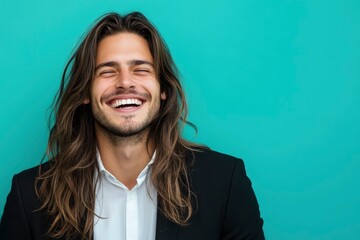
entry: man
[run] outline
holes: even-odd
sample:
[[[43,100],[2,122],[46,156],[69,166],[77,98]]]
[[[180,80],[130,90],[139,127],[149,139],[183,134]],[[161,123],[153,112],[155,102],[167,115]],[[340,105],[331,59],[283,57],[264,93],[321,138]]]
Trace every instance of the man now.
[[[258,204],[241,160],[212,151],[205,147],[188,142],[181,137],[181,129],[186,122],[187,106],[174,63],[166,46],[156,29],[141,13],[135,12],[122,17],[114,13],[107,14],[92,28],[81,43],[65,68],[61,84],[54,107],[55,123],[51,131],[47,150],[49,161],[14,176],[11,190],[8,196],[0,226],[0,239],[119,239],[134,240],[205,239],[264,239]]]

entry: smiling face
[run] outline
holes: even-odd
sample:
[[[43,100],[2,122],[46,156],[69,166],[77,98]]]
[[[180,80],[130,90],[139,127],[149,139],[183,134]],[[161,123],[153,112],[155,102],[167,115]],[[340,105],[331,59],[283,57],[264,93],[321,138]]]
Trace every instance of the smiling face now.
[[[94,79],[92,81],[90,98],[84,103],[90,103],[95,121],[95,130],[97,134],[101,132],[106,132],[118,137],[129,137],[144,132],[156,117],[160,107],[160,101],[166,99],[165,93],[160,93],[160,84],[156,76],[153,64],[153,58],[150,52],[147,41],[139,35],[132,33],[123,32],[108,36],[101,40],[97,49],[96,68]]]

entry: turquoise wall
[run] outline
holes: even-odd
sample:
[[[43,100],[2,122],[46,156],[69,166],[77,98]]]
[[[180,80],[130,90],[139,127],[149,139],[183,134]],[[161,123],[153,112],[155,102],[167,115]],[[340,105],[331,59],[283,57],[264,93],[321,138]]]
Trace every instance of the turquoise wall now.
[[[267,240],[285,240],[360,239],[360,32],[360,0],[336,0],[332,1],[310,0],[226,0],[222,1],[110,0],[71,0],[54,1],[36,0],[2,1],[0,9],[0,92],[1,109],[0,128],[0,216],[5,202],[13,174],[39,163],[46,146],[47,136],[47,110],[57,89],[62,70],[72,50],[83,33],[96,18],[108,11],[128,12],[132,10],[142,11],[157,25],[167,42],[182,74],[190,106],[190,120],[199,127],[199,133],[195,138],[190,130],[185,132],[191,139],[208,144],[212,148],[243,158],[260,203]]]

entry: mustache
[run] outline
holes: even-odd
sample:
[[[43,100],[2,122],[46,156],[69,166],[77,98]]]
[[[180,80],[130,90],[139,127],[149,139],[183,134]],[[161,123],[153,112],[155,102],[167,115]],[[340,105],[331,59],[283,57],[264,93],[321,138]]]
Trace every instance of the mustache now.
[[[144,98],[142,99],[148,100],[150,99],[150,95],[147,93],[142,93],[137,91],[133,89],[128,89],[130,90],[124,89],[116,89],[116,90],[107,94],[102,96],[101,99],[101,100],[106,102],[109,99],[116,96],[125,95],[134,95],[139,97],[140,98]]]

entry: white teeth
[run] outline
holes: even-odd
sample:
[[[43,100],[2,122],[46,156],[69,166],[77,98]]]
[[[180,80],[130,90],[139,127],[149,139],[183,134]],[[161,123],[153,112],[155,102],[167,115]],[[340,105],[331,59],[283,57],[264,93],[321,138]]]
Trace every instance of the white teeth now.
[[[112,102],[111,107],[119,107],[123,105],[126,105],[133,104],[138,106],[142,104],[142,101],[138,99],[119,99]]]

